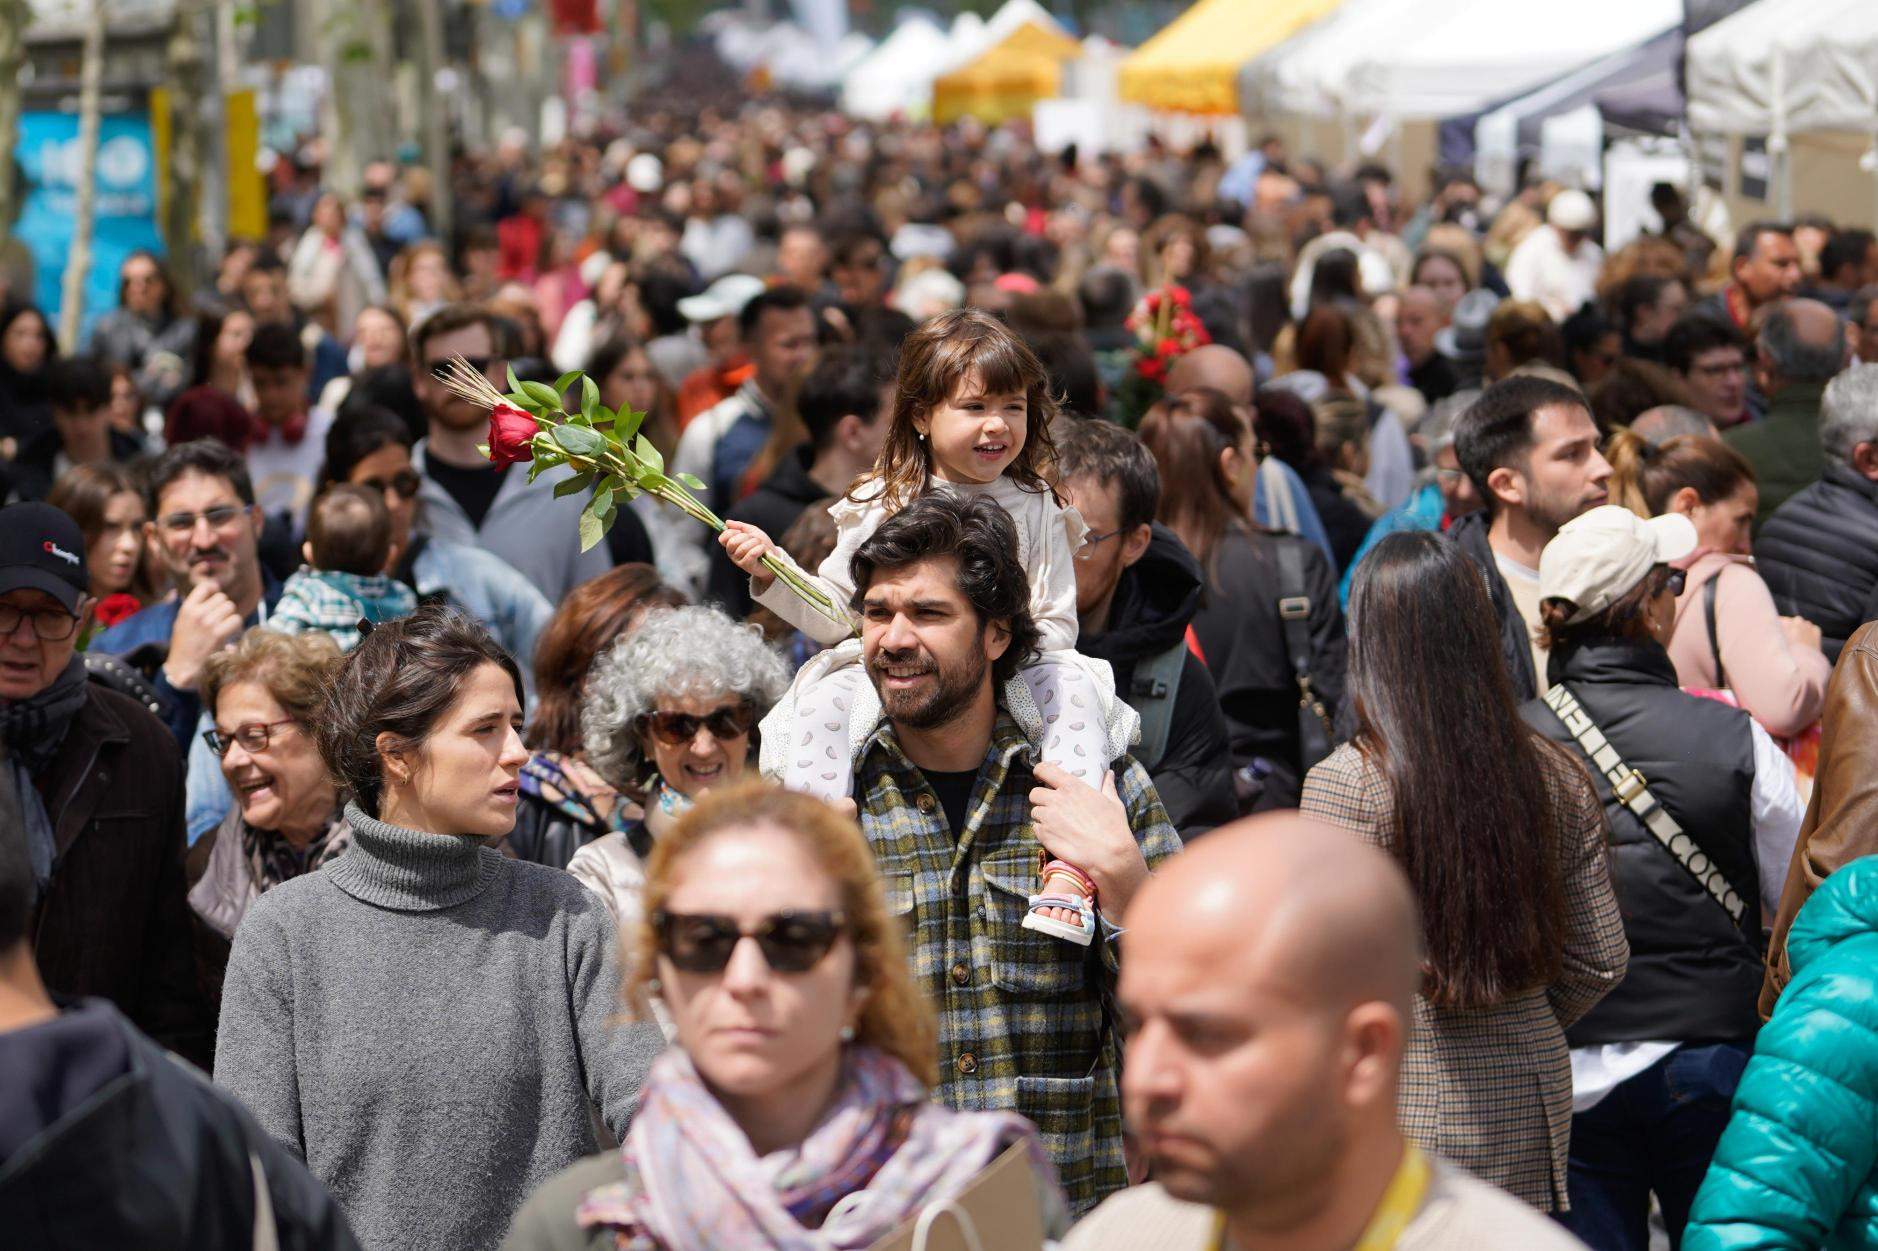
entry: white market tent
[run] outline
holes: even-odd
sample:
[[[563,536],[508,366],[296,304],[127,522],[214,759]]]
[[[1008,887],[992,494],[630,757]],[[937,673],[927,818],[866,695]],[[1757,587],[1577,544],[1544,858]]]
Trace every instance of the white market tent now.
[[[882,121],[896,114],[921,115],[931,106],[931,85],[939,67],[948,63],[952,45],[947,33],[922,15],[907,19],[846,75],[841,92],[842,109],[853,117]]]
[[[1682,19],[1681,0],[1577,0],[1569,5],[1531,5],[1492,0],[1421,0],[1413,6],[1412,33],[1400,43],[1377,43],[1367,27],[1351,33],[1365,44],[1349,73],[1343,100],[1356,111],[1397,119],[1437,119],[1470,113],[1622,48],[1641,43]]]
[[[1238,74],[1240,108],[1247,113],[1321,117],[1334,117],[1345,111],[1341,97],[1351,67],[1370,48],[1398,44],[1415,29],[1427,7],[1427,0],[1346,0],[1336,11],[1247,63]],[[1445,7],[1447,0],[1433,0],[1437,7]]]
[[[1867,172],[1878,172],[1878,6],[1870,0],[1761,0],[1693,36],[1685,46],[1689,129],[1697,135],[1764,136],[1773,167],[1774,207],[1779,217],[1791,216],[1794,190],[1793,137],[1825,132],[1848,132],[1868,139],[1863,165]],[[1806,174],[1809,184],[1819,182],[1815,171]]]
[[[1512,192],[1517,162],[1522,155],[1538,155],[1540,175],[1585,187],[1597,186],[1605,133],[1600,102],[1609,94],[1620,94],[1634,106],[1630,112],[1616,115],[1618,124],[1656,134],[1673,135],[1675,119],[1680,113],[1680,97],[1675,85],[1675,71],[1683,46],[1681,22],[1667,26],[1644,43],[1611,53],[1482,114],[1474,124],[1475,171],[1483,186],[1501,195]]]
[[[1686,51],[1688,114],[1691,129],[1699,133],[1778,136],[1816,130],[1878,131],[1878,5],[1869,0],[1760,0],[1690,38]]]

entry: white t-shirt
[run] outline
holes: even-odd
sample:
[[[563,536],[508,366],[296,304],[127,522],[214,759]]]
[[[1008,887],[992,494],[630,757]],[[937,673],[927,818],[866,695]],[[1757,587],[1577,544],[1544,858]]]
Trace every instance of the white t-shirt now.
[[[270,429],[250,445],[246,459],[257,503],[268,517],[287,513],[297,531],[304,528],[307,510],[313,496],[317,476],[324,460],[326,437],[333,421],[333,412],[317,407],[309,411],[306,431],[298,443],[290,444],[276,431]]]
[[[1542,695],[1550,688],[1546,675],[1549,649],[1541,644],[1540,583],[1538,571],[1513,561],[1496,551],[1493,558],[1526,625],[1531,643],[1537,693]]]

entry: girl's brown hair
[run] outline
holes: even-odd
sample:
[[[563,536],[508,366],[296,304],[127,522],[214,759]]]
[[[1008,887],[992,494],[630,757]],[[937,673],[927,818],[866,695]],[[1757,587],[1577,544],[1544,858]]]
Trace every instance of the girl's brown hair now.
[[[1221,538],[1233,525],[1251,528],[1255,525],[1233,497],[1220,464],[1221,453],[1242,443],[1249,434],[1226,394],[1209,387],[1196,387],[1157,402],[1144,416],[1138,430],[1140,440],[1154,458],[1162,483],[1181,488],[1162,490],[1156,519],[1171,528],[1212,576],[1214,552]]]
[[[914,984],[900,928],[889,913],[871,849],[856,824],[817,799],[752,779],[706,792],[654,846],[647,864],[641,917],[626,938],[632,953],[625,982],[625,999],[639,1019],[650,1020],[650,985],[657,971],[657,939],[650,919],[667,904],[677,874],[686,857],[714,835],[763,827],[777,828],[796,838],[813,862],[836,883],[849,937],[856,952],[856,981],[866,994],[855,1029],[855,1040],[894,1056],[925,1084],[934,1086],[937,1076],[936,1026],[931,1006]]]
[[[1611,438],[1604,454],[1612,467],[1609,489],[1612,499],[1645,519],[1667,512],[1672,498],[1683,488],[1692,488],[1703,505],[1713,505],[1734,495],[1742,486],[1757,481],[1751,463],[1719,439],[1695,436],[1679,436],[1655,448],[1630,429],[1619,429]]]
[[[1005,325],[981,310],[966,308],[939,314],[909,335],[902,344],[892,402],[891,427],[874,471],[859,478],[850,490],[848,499],[877,499],[890,510],[900,508],[924,492],[934,471],[929,443],[921,438],[914,422],[949,401],[972,376],[985,395],[1023,391],[1026,398],[1026,432],[1022,449],[1005,473],[1024,490],[1055,495],[1056,456],[1050,428],[1060,408],[1047,372],[1033,351]]]
[[[681,607],[688,603],[683,593],[665,584],[653,566],[630,562],[581,584],[564,599],[537,640],[534,659],[537,703],[524,741],[532,750],[574,754],[583,750],[581,711],[585,682],[597,655],[628,630],[648,607]]]

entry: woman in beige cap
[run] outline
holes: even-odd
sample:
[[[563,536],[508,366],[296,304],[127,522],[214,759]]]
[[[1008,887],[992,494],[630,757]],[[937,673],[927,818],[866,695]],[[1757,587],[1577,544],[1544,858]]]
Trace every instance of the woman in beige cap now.
[[[1697,529],[1680,513],[1645,519],[1623,507],[1607,504],[1568,522],[1542,552],[1540,566],[1541,612],[1550,647],[1549,692],[1522,710],[1533,727],[1580,755],[1603,802],[1610,829],[1612,871],[1631,953],[1626,979],[1570,1030],[1575,1110],[1570,1147],[1568,1226],[1593,1246],[1641,1245],[1653,1191],[1671,1230],[1680,1230],[1721,1131],[1758,1027],[1763,916],[1774,912],[1801,815],[1789,761],[1745,711],[1682,693],[1667,649],[1684,576],[1675,566],[1696,552]]]

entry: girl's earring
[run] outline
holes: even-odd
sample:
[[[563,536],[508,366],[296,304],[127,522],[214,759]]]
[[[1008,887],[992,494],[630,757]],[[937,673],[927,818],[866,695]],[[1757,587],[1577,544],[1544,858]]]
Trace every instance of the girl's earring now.
[[[926,438],[926,434],[923,432],[916,432],[917,440],[923,443]]]
[[[855,1030],[853,1026],[849,1025],[844,1025],[840,1030],[838,1035],[841,1042],[845,1043],[849,1043],[853,1041],[855,1037]]]

